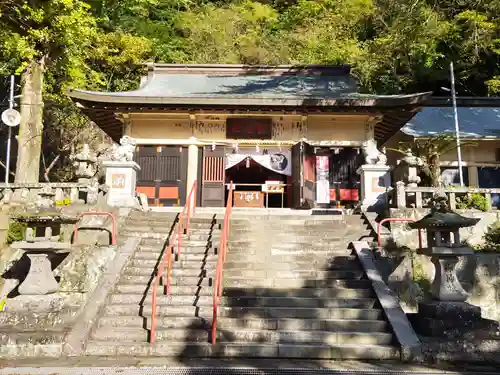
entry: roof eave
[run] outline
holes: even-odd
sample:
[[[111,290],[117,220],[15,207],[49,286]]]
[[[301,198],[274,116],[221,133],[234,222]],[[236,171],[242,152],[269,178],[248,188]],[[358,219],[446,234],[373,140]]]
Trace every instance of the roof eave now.
[[[377,96],[373,95],[367,96],[349,96],[329,99],[319,98],[295,98],[291,99],[277,98],[260,98],[238,97],[233,96],[228,98],[206,97],[151,97],[127,95],[114,95],[110,93],[89,92],[80,90],[70,89],[68,95],[75,101],[83,101],[88,103],[103,104],[133,105],[146,106],[150,105],[159,106],[170,106],[183,105],[204,106],[208,105],[221,106],[275,106],[298,107],[323,107],[334,106],[357,107],[378,107],[411,106],[419,105],[430,98],[431,92],[399,96]]]

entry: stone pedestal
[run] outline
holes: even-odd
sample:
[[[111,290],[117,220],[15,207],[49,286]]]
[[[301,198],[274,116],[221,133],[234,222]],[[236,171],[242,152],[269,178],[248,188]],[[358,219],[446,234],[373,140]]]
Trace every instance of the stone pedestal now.
[[[390,166],[378,164],[366,164],[358,168],[357,172],[361,177],[361,191],[362,209],[368,211],[377,206],[386,203],[387,199],[387,192],[391,185]]]
[[[140,167],[135,161],[107,161],[102,164],[105,169],[105,182],[109,189],[107,196],[107,202],[109,206],[126,207],[135,207],[139,204],[136,198],[136,187],[137,173],[140,169]]]
[[[25,295],[43,295],[53,293],[57,291],[59,287],[51,268],[51,264],[48,258],[48,254],[42,253],[28,253],[27,255],[30,260],[30,268],[27,277],[19,287],[18,289],[20,294]]]
[[[70,250],[70,243],[53,242],[49,241],[45,242],[37,242],[19,241],[12,244],[12,248],[17,248],[25,251],[30,261],[30,267],[26,277],[19,287],[18,290],[21,295],[44,295],[54,293],[60,288],[54,276],[49,258],[49,253],[66,252]]]
[[[459,256],[472,256],[474,253],[472,249],[468,247],[456,247],[452,248],[444,247],[433,247],[421,249],[417,252],[429,256],[435,268],[435,274],[433,282],[431,286],[431,292],[434,299],[444,303],[448,301],[453,302],[463,302],[468,298],[468,294],[463,288],[458,278],[456,270],[456,266],[459,260]],[[428,242],[433,241],[433,238],[428,238]]]
[[[481,308],[465,302],[450,302],[433,301],[418,304],[418,313],[410,317],[413,325],[418,334],[429,337],[436,337],[446,339],[465,339],[488,338],[497,338],[499,330],[498,322],[481,318]]]

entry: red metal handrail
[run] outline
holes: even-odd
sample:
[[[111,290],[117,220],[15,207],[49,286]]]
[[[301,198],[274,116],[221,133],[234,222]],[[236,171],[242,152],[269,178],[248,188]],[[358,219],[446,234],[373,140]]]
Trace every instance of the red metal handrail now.
[[[111,218],[112,222],[112,231],[111,236],[112,234],[111,243],[112,245],[116,245],[117,240],[116,225],[116,220],[113,214],[109,212],[93,212],[88,211],[90,212],[82,212],[77,215],[77,219],[80,219],[81,217],[86,216],[106,216]],[[73,242],[76,243],[78,239],[79,221],[79,220],[74,224],[74,231]]]
[[[195,212],[196,202],[197,180],[195,180],[186,201],[186,203],[176,222],[174,230],[168,240],[167,248],[157,269],[153,285],[152,294],[151,319],[151,325],[149,341],[153,345],[156,340],[156,323],[157,301],[157,291],[160,284],[160,279],[163,274],[164,295],[170,295],[171,289],[171,277],[174,247],[175,242],[177,242],[177,256],[179,261],[180,253],[180,249],[182,245],[183,225],[184,217],[187,222],[187,229],[186,234],[189,234],[189,225],[191,217],[191,214]],[[187,214],[185,217],[186,206],[190,206],[187,209]],[[193,208],[191,212],[191,207]]]
[[[386,218],[381,220],[378,224],[377,233],[378,243],[378,247],[381,247],[381,239],[380,232],[383,224],[387,222],[413,222],[417,221],[415,219],[405,218]],[[418,229],[419,244],[419,248],[422,248],[422,236],[421,229]]]
[[[191,217],[195,210],[196,206],[197,180],[195,180],[187,198],[186,203],[183,208],[179,216],[178,224],[176,228],[177,230],[177,259],[181,258],[180,257],[182,244],[182,237],[183,233],[188,234],[190,229],[190,223]],[[186,224],[184,227],[184,219],[186,219]],[[191,212],[191,208],[193,208],[193,212]],[[187,210],[187,216],[185,215]],[[184,233],[184,228],[186,230]],[[194,199],[194,202],[191,201]]]
[[[233,184],[231,181],[229,190],[229,194],[224,217],[223,230],[221,235],[216,273],[213,294],[213,314],[211,338],[212,344],[216,344],[217,320],[218,306],[220,298],[222,294],[222,286],[223,266],[226,260],[227,250],[227,242],[229,231],[229,222],[232,209],[233,199]]]

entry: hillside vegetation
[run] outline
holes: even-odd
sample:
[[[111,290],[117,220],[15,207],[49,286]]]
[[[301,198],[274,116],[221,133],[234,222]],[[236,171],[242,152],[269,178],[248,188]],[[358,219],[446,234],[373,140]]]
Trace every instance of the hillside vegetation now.
[[[43,113],[44,127],[36,111],[31,111],[30,118],[46,136],[43,151],[51,150],[45,164],[67,150],[85,122],[71,107],[63,92],[68,86],[98,90],[127,90],[137,86],[142,61],[173,63],[312,64],[351,64],[363,92],[390,94],[432,90],[438,95],[450,95],[440,89],[449,86],[449,62],[455,62],[458,95],[474,96],[497,95],[500,91],[500,0],[261,0],[218,1],[198,0],[28,0],[0,0],[0,74],[22,73],[31,87],[36,87],[41,79],[45,106]],[[24,136],[22,123],[20,141],[37,137],[38,133]],[[56,139],[65,139],[61,145]]]

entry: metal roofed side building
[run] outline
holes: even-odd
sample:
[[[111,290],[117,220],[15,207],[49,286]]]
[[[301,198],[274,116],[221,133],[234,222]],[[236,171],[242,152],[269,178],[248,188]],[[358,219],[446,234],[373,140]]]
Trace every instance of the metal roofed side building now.
[[[284,184],[285,205],[292,207],[316,206],[315,180],[318,156],[326,157],[331,200],[357,200],[357,167],[360,163],[359,149],[364,141],[373,139],[381,146],[413,117],[430,97],[430,92],[407,95],[360,95],[357,83],[351,75],[349,66],[268,66],[147,64],[147,73],[137,90],[126,92],[99,92],[71,89],[69,95],[82,111],[117,142],[123,134],[137,139],[136,160],[142,168],[138,178],[138,190],[147,194],[152,205],[183,205],[191,183],[196,179],[200,182],[199,203],[204,206],[224,206],[226,192],[225,184],[236,179],[247,190],[253,190],[260,180],[277,180]],[[285,158],[280,167],[287,164],[286,172],[277,168],[266,169],[263,155],[273,154]],[[244,179],[252,180],[253,184],[243,184]],[[228,166],[228,157],[236,164]]]
[[[457,101],[460,136],[463,141],[474,141],[475,145],[462,146],[462,159],[465,185],[470,187],[493,188],[500,188],[500,98],[461,97]],[[421,111],[395,134],[385,145],[390,148],[397,148],[398,142],[430,137],[443,133],[450,133],[455,134],[455,125],[451,99],[437,97],[431,99]],[[440,156],[443,182],[450,185],[459,185],[457,151],[455,150]],[[399,156],[388,151],[389,164],[395,165]]]

